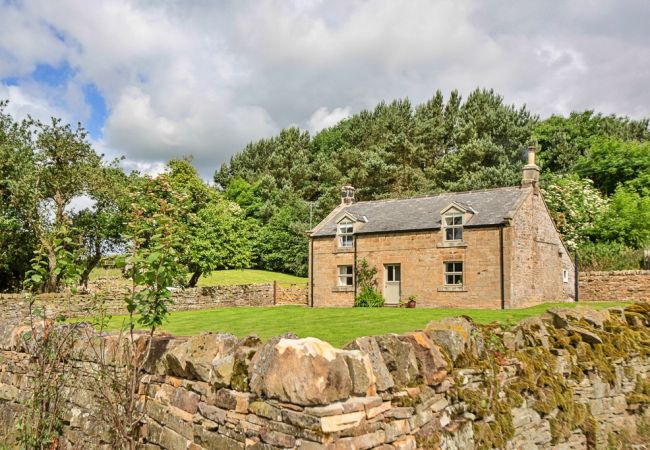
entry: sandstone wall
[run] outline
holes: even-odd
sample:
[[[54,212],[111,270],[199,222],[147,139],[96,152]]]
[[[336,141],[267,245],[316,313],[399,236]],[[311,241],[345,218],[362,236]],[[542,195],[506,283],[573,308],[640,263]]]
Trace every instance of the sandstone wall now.
[[[384,291],[386,264],[401,264],[401,300],[406,301],[410,295],[415,295],[419,307],[500,308],[499,232],[497,227],[489,228],[467,228],[463,232],[464,242],[459,245],[449,245],[443,242],[443,233],[439,231],[420,231],[408,233],[398,233],[363,235],[356,235],[357,261],[366,258],[369,264],[377,268],[376,280],[380,291]],[[314,270],[313,278],[314,288],[314,306],[354,306],[354,287],[341,287],[337,285],[337,265],[354,265],[354,252],[349,249],[338,249],[335,237],[313,238]],[[444,262],[463,261],[463,286],[444,286]]]
[[[275,305],[308,305],[308,288],[306,283],[294,284],[276,283],[275,288]]]
[[[307,305],[307,286],[298,284],[289,286],[269,284],[250,285],[216,286],[185,289],[178,289],[173,292],[173,303],[170,307],[170,311],[185,311],[237,306],[272,306],[276,304],[292,304]],[[126,314],[123,297],[129,293],[125,288],[113,287],[109,292],[98,294],[97,298],[91,295],[43,294],[36,296],[35,307],[45,308],[49,317],[64,312],[71,316],[82,316],[86,314],[91,306],[99,299],[109,314]],[[29,303],[22,294],[0,294],[0,317],[7,319],[26,317],[28,311]]]
[[[644,436],[634,436],[639,422],[647,419],[650,396],[650,361],[648,354],[650,307],[638,305],[599,312],[586,309],[557,309],[540,318],[527,319],[511,330],[494,327],[479,327],[462,318],[431,322],[423,332],[358,338],[341,351],[315,338],[298,339],[290,334],[262,343],[252,336],[241,339],[225,334],[204,334],[187,340],[158,336],[138,393],[144,413],[139,433],[140,448],[148,450],[165,449],[377,449],[387,450],[425,448],[462,449],[485,448],[522,449],[564,449],[605,448],[613,443],[640,443]],[[32,370],[21,338],[27,329],[6,321],[0,324],[0,420],[8,443],[24,401],[30,392]],[[66,392],[68,401],[61,443],[63,448],[112,448],[110,428],[101,422],[91,390],[80,382]],[[88,340],[82,342],[76,361],[87,370],[95,361],[87,356]]]
[[[650,301],[650,270],[628,270],[626,271],[614,271],[588,272],[580,273],[579,280],[579,299],[583,301],[614,300],[623,301],[627,300],[638,301]]]
[[[510,269],[510,294],[508,300],[509,307],[524,307],[546,302],[569,301],[574,297],[574,267],[549,214],[541,194],[534,195],[531,188],[531,194],[527,196],[513,217],[506,243],[511,248],[512,258]],[[567,270],[567,280],[563,279],[563,270]]]

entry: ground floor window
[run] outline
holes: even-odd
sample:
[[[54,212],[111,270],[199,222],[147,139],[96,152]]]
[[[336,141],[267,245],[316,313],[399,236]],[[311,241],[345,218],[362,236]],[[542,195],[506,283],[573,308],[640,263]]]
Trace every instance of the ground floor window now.
[[[563,281],[564,283],[568,283],[569,281],[569,271],[565,269],[563,271]]]
[[[353,265],[341,265],[337,266],[338,282],[338,286],[353,286]]]
[[[444,265],[445,271],[444,275],[445,285],[457,285],[455,286],[463,285],[463,262],[445,262]]]

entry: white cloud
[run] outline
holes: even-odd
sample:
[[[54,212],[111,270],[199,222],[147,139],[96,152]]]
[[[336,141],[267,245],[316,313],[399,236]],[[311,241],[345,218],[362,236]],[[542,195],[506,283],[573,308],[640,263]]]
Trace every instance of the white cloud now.
[[[11,97],[16,111],[60,115],[72,121],[88,119],[90,113],[80,87],[92,82],[106,99],[109,115],[103,130],[102,144],[112,154],[126,154],[129,165],[155,171],[165,159],[191,154],[205,177],[249,141],[270,136],[289,124],[298,124],[315,132],[381,100],[408,97],[415,103],[426,100],[439,88],[445,93],[457,87],[464,95],[478,86],[495,88],[509,102],[524,103],[541,115],[587,108],[639,117],[650,115],[650,92],[645,88],[650,75],[649,4],[642,2],[621,3],[614,1],[560,3],[549,9],[545,3],[455,0],[397,2],[392,0],[286,1],[278,0],[207,2],[138,2],[134,0],[53,2],[34,0],[23,4],[5,3],[0,8],[0,77],[25,77],[39,63],[57,65],[66,62],[74,69],[74,76],[61,90],[21,81],[20,87],[0,85],[0,97]]]
[[[0,99],[9,101],[6,111],[8,113],[17,120],[26,119],[29,115],[33,118],[44,122],[48,122],[52,116],[61,118],[67,122],[74,122],[73,116],[63,109],[53,104],[49,95],[41,87],[32,84],[25,86],[6,85],[0,84]]]
[[[312,114],[308,121],[308,125],[311,132],[315,133],[323,129],[331,127],[338,123],[340,121],[350,116],[351,112],[349,107],[340,108],[342,107],[335,108],[331,111],[325,107],[321,107]]]

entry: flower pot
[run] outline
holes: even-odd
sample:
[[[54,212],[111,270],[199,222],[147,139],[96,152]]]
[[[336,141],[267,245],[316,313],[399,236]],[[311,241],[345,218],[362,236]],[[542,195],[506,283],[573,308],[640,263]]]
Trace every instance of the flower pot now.
[[[416,301],[414,300],[410,300],[406,303],[406,307],[409,308],[416,308]]]

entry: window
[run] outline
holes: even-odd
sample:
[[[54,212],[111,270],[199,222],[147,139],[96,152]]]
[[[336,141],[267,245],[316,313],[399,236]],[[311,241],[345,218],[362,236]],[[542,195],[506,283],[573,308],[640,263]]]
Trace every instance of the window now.
[[[338,237],[339,247],[348,248],[353,247],[353,222],[347,219],[342,221],[338,225]]]
[[[343,265],[341,266],[337,266],[338,278],[338,286],[353,286],[353,265]]]
[[[565,269],[563,271],[563,281],[564,283],[568,283],[569,281],[569,271]]]
[[[444,222],[445,234],[445,241],[462,241],[463,235],[463,214],[448,214],[443,217]]]
[[[463,262],[445,262],[445,274],[444,272],[445,280],[445,285],[457,285],[455,286],[463,285]]]
[[[392,264],[390,265],[386,265],[386,281],[389,282],[401,282],[400,265],[398,264]]]

